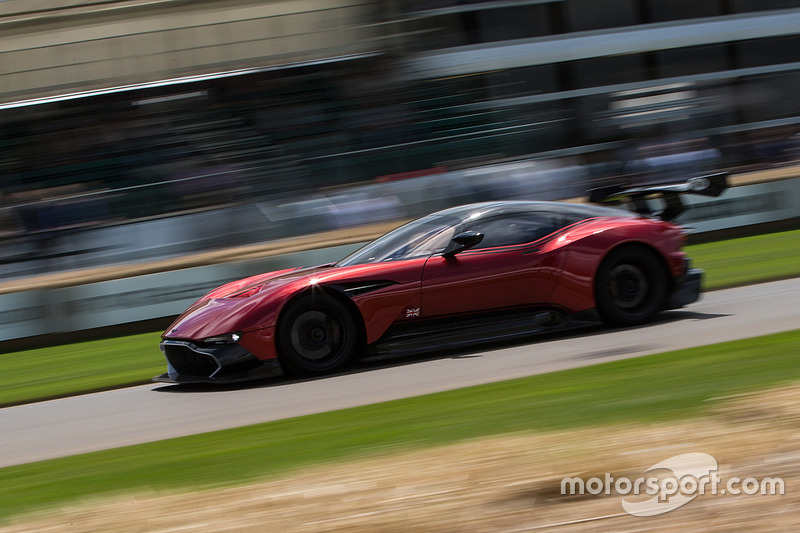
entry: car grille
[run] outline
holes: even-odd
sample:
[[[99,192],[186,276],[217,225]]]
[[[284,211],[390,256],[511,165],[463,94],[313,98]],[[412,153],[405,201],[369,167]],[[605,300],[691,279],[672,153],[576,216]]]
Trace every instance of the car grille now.
[[[175,369],[180,375],[188,376],[207,377],[211,376],[219,367],[218,362],[210,355],[195,351],[185,344],[164,343],[163,347],[165,355],[171,367]]]

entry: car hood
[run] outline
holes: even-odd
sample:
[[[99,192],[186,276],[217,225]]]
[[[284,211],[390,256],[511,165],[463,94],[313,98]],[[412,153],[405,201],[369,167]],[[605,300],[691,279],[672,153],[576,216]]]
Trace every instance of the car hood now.
[[[259,286],[275,285],[307,276],[311,276],[317,273],[330,270],[334,264],[327,264],[318,266],[292,268],[269,272],[234,281],[221,286],[211,291],[202,297],[198,302],[208,299],[227,298]]]
[[[271,315],[275,315],[281,303],[294,293],[297,287],[305,286],[314,275],[331,269],[331,264],[323,266],[286,269],[257,275],[223,285],[209,292],[194,303],[169,326],[161,337],[198,340],[216,335],[264,327],[274,321]]]
[[[211,291],[188,308],[163,334],[164,338],[199,340],[210,337],[240,331],[246,331],[275,326],[281,308],[294,296],[310,287],[328,287],[379,280],[392,284],[419,283],[425,259],[418,259],[388,263],[376,263],[342,266],[331,264],[313,267],[281,270],[258,275],[229,283]]]

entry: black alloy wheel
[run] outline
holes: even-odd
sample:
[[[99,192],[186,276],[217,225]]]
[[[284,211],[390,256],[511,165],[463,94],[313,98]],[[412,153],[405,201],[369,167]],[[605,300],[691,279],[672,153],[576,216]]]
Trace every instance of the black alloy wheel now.
[[[639,246],[625,246],[614,250],[605,258],[598,270],[595,281],[595,292],[597,307],[601,317],[606,323],[619,326],[628,326],[641,324],[650,320],[664,308],[667,295],[668,283],[667,271],[663,262],[652,250]]]
[[[334,298],[323,294],[307,294],[291,303],[283,314],[279,326],[278,333],[279,359],[285,373],[297,376],[314,376],[332,372],[345,366],[351,359],[356,350],[358,334],[355,321],[347,308]]]

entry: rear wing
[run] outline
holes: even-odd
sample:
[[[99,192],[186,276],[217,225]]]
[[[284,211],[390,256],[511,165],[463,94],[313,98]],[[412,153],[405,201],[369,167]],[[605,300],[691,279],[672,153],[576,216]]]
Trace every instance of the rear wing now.
[[[712,197],[719,197],[728,187],[727,179],[728,173],[717,173],[704,176],[693,177],[681,183],[666,184],[632,188],[625,188],[619,185],[606,186],[590,190],[589,201],[593,203],[615,205],[624,203],[629,205],[632,210],[643,215],[649,215],[656,216],[666,221],[671,221],[688,209],[681,200],[681,194],[695,194]],[[647,202],[648,197],[658,197],[663,200],[664,208],[660,211],[655,212]]]

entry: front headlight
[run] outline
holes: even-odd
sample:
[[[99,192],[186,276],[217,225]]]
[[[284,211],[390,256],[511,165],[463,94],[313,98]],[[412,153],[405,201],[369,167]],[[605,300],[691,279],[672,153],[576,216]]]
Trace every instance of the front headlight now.
[[[214,336],[202,339],[200,343],[207,344],[227,344],[236,343],[241,337],[241,333],[236,332],[226,334]]]

